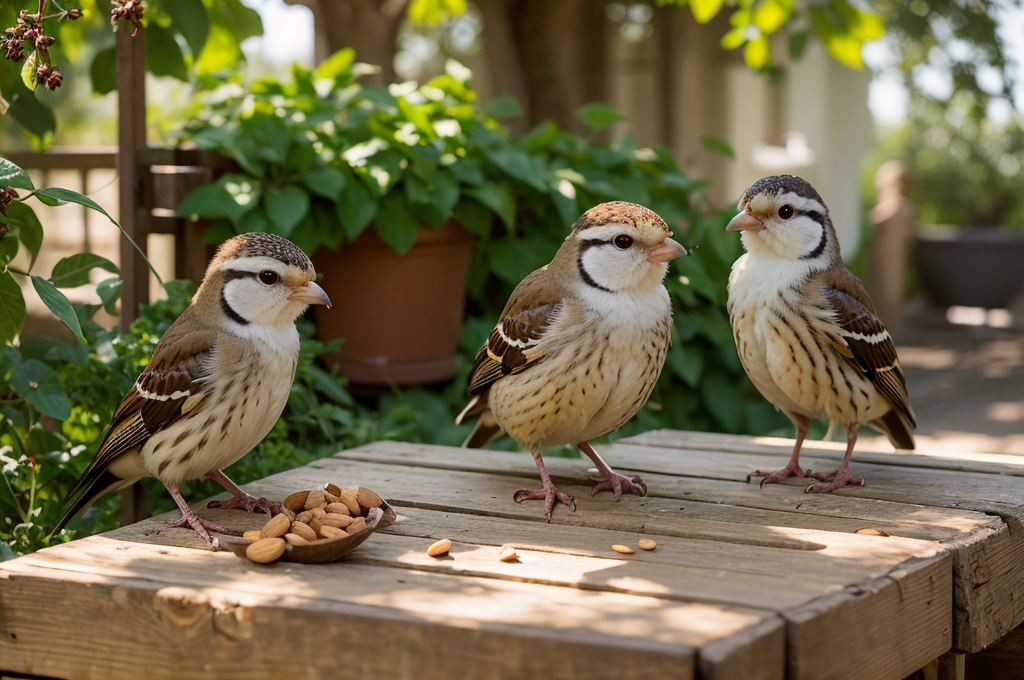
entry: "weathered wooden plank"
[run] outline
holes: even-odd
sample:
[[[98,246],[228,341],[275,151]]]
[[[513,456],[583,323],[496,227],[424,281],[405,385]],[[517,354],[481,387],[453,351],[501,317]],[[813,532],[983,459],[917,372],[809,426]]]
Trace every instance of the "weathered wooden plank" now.
[[[128,677],[127,668],[141,659],[124,660],[127,649],[140,651],[154,668],[174,669],[166,677],[203,672],[212,677],[273,677],[287,671],[280,631],[307,629],[312,616],[323,635],[295,635],[320,641],[320,650],[298,643],[303,663],[317,673],[325,671],[316,655],[332,656],[323,647],[359,649],[358,663],[382,665],[382,677],[396,677],[417,666],[418,677],[512,677],[512,673],[537,672],[576,648],[578,658],[561,669],[544,673],[558,677],[652,677],[647,669],[673,677],[692,677],[696,649],[755,627],[764,634],[737,641],[741,648],[770,639],[763,653],[780,661],[774,670],[764,669],[757,677],[781,678],[782,640],[772,614],[754,609],[683,603],[664,599],[356,564],[255,566],[232,555],[94,537],[37,553],[0,565],[0,654],[6,667],[22,672],[70,676],[68,664],[95,663],[95,677]],[[455,666],[447,662],[431,668],[428,647],[468,646]],[[217,644],[202,644],[211,654],[198,659],[193,650],[184,661],[169,662],[185,643],[208,637]],[[520,658],[508,668],[493,667],[503,644],[510,644]],[[52,631],[61,628],[66,653],[52,659]],[[39,601],[61,601],[51,614],[39,612]],[[97,620],[109,621],[114,630],[90,624]]]

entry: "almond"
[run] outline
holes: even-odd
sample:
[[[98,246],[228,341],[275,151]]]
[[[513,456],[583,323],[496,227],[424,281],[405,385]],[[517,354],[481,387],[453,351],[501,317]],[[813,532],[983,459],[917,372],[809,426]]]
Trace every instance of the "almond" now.
[[[357,489],[356,498],[358,505],[362,508],[367,510],[381,506],[383,502],[380,496],[371,490],[366,488],[361,487]]]
[[[308,525],[297,521],[292,523],[291,528],[291,533],[298,535],[308,541],[316,540],[317,536],[316,532]]]
[[[320,519],[321,525],[343,528],[347,527],[355,521],[351,516],[331,513]]]
[[[612,545],[613,550],[619,553],[626,554],[632,554],[636,552],[633,549],[627,546],[619,544]]]
[[[352,521],[352,523],[345,527],[345,531],[350,535],[353,535],[366,529],[367,525],[365,518],[359,517]]]
[[[352,516],[361,516],[361,510],[357,498],[357,493],[355,489],[349,488],[344,488],[339,495],[340,501],[347,506],[349,511]]]
[[[311,510],[319,507],[325,502],[324,491],[314,490],[308,492],[303,508],[306,510]]]
[[[505,546],[501,551],[498,557],[499,560],[503,562],[509,562],[514,561],[518,559],[518,555],[514,548],[510,546]]]
[[[346,534],[343,530],[339,528],[327,525],[320,526],[319,534],[325,538],[333,538]]]
[[[268,563],[278,559],[284,552],[287,546],[287,542],[282,538],[274,537],[260,539],[249,545],[246,549],[246,557],[252,561],[258,563]]]
[[[435,557],[442,556],[448,553],[451,547],[451,543],[450,539],[442,539],[431,545],[427,550],[428,556]]]
[[[320,518],[314,517],[308,524],[311,530],[315,532],[315,533],[319,533],[319,529],[322,527],[322,523]]]
[[[341,496],[341,488],[336,485],[332,483],[328,483],[324,485],[324,491],[336,497]]]
[[[280,537],[289,531],[291,525],[291,521],[286,515],[278,514],[269,520],[261,531],[261,538]]]
[[[248,531],[245,531],[242,536],[244,539],[253,540],[259,540],[262,536],[260,530],[252,530]]]
[[[314,518],[323,518],[327,514],[325,509],[319,507],[311,509],[311,513]]]
[[[297,512],[303,509],[309,491],[299,491],[288,496],[283,503],[284,507]]]
[[[641,549],[650,551],[655,549],[657,547],[657,543],[653,540],[649,539],[642,539],[638,541],[638,545]]]
[[[348,506],[341,502],[334,502],[329,504],[328,504],[325,510],[328,514],[334,513],[337,514],[342,514],[347,516],[351,514]]]
[[[295,545],[307,545],[311,542],[302,536],[294,533],[287,533],[283,537],[288,544]]]
[[[309,523],[313,516],[311,511],[304,511],[297,514],[293,520],[299,522],[307,524]]]

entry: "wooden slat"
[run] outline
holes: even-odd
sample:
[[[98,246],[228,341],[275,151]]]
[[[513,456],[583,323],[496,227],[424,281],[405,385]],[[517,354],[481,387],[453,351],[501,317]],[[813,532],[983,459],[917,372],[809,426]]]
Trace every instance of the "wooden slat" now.
[[[770,643],[762,650],[769,665],[776,658],[775,670],[755,677],[782,677],[781,624],[771,614],[755,610],[675,602],[665,599],[583,590],[355,564],[255,566],[228,553],[216,554],[95,537],[41,552],[3,565],[7,583],[0,591],[7,630],[22,631],[14,645],[6,634],[0,642],[0,657],[23,662],[31,657],[33,672],[69,675],[66,658],[86,659],[97,664],[91,677],[127,677],[118,644],[148,656],[156,677],[179,677],[203,670],[210,677],[276,677],[308,666],[319,674],[340,661],[332,650],[358,650],[351,663],[376,665],[382,677],[395,677],[415,667],[418,677],[513,677],[508,668],[491,666],[506,655],[501,645],[509,645],[522,672],[536,672],[571,653],[573,660],[560,670],[548,670],[557,677],[581,677],[613,668],[620,677],[693,677],[695,650],[708,642],[759,626],[763,633],[750,644]],[[51,660],[35,642],[46,642],[48,627],[80,617],[85,621],[106,620],[114,629],[84,625],[65,632],[61,641],[72,652]],[[288,657],[281,631],[318,629],[320,633],[290,636],[318,641],[320,647],[293,641],[303,665]],[[37,610],[43,591],[62,603],[51,619]],[[455,658],[433,665],[429,645],[447,649]],[[186,640],[205,640],[200,655],[193,651],[178,659]],[[76,584],[63,599],[57,584]],[[96,644],[97,635],[113,639],[113,647]],[[219,617],[231,630],[218,630]]]

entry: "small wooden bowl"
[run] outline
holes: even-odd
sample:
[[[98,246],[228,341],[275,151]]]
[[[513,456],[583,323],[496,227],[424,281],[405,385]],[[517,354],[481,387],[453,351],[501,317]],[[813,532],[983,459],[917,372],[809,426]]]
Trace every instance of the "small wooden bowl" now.
[[[352,535],[344,535],[308,545],[287,545],[283,554],[277,561],[311,564],[316,564],[336,561],[356,548],[377,529],[387,527],[395,521],[396,513],[387,502],[383,501],[379,508],[370,508],[365,516],[367,525],[362,531]],[[213,535],[215,550],[229,550],[242,559],[246,558],[246,548],[255,541],[240,536],[218,533]]]

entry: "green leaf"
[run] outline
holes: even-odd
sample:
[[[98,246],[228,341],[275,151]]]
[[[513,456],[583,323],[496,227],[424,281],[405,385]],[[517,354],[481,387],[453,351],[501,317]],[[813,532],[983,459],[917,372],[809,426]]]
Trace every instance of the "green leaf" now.
[[[760,36],[747,42],[744,47],[744,59],[748,66],[753,69],[762,69],[769,63],[771,56],[768,38],[764,35]]]
[[[523,150],[505,148],[487,152],[487,156],[489,160],[511,176],[525,183],[540,192],[546,192],[548,188],[545,179],[545,169],[543,163],[539,158],[530,156]]]
[[[17,238],[28,249],[30,256],[29,270],[31,269],[41,248],[43,239],[43,227],[35,213],[30,207],[21,202],[15,201],[7,206],[7,215],[10,226],[17,229]]]
[[[162,9],[172,17],[172,27],[183,36],[193,56],[197,58],[205,45],[210,28],[210,20],[206,9],[201,0],[172,0],[162,3]]]
[[[706,24],[718,14],[723,4],[723,0],[689,0],[690,9],[697,22],[702,24]]]
[[[90,65],[90,76],[93,92],[99,95],[105,95],[117,89],[117,79],[116,74],[117,62],[116,47],[112,47],[97,52]]]
[[[205,44],[196,61],[193,69],[198,77],[209,76],[236,67],[243,56],[238,41],[229,29],[218,24],[210,25],[210,30]]]
[[[467,188],[464,193],[478,201],[493,211],[503,222],[511,233],[516,231],[516,209],[515,198],[510,187],[505,184],[497,184],[490,183],[480,186]]]
[[[522,115],[522,108],[518,100],[512,96],[497,96],[490,99],[484,107],[485,113],[499,120],[505,120],[517,118]]]
[[[108,259],[92,253],[78,253],[61,259],[53,268],[49,281],[56,287],[69,288],[89,284],[89,271],[95,268],[99,268],[115,274],[120,274],[118,267]]]
[[[714,152],[722,154],[731,159],[735,160],[736,156],[734,151],[730,145],[724,140],[719,137],[710,135],[701,136],[701,143],[708,149]]]
[[[287,238],[296,225],[305,217],[309,210],[310,202],[310,196],[308,192],[296,185],[286,185],[278,191],[268,190],[264,191],[262,199],[271,228],[271,232]]]
[[[256,207],[260,196],[259,184],[247,175],[239,174],[226,174],[213,183],[198,187],[188,194],[178,205],[177,213],[181,218],[196,215],[205,219],[227,218],[234,223],[238,222],[244,214]]]
[[[336,204],[336,213],[348,239],[353,240],[367,227],[377,214],[378,210],[378,203],[367,186],[357,178],[346,182],[346,184]]]
[[[492,212],[478,201],[467,198],[459,201],[453,211],[455,220],[472,234],[482,237],[486,237],[490,235],[491,228]]]
[[[29,359],[13,367],[10,378],[11,387],[42,413],[58,420],[67,420],[71,413],[71,405],[65,393],[58,374],[47,365],[34,359]]]
[[[69,300],[50,281],[38,276],[32,276],[32,283],[40,298],[53,314],[68,327],[82,343],[86,343],[79,320]]]
[[[317,79],[336,78],[341,75],[349,73],[352,66],[355,60],[355,50],[350,47],[346,47],[335,52],[317,66],[314,72]]]
[[[239,0],[215,0],[212,4],[211,16],[212,20],[229,30],[237,43],[247,38],[263,35],[262,21],[258,12],[246,6]]]
[[[790,17],[792,13],[792,3],[781,0],[761,0],[753,10],[752,21],[763,35],[770,35],[779,29]]]
[[[746,29],[738,27],[730,30],[721,38],[720,45],[725,49],[734,49],[743,45],[746,40]]]
[[[598,102],[593,102],[582,106],[577,110],[576,115],[588,128],[590,132],[594,132],[610,125],[627,119],[627,117],[609,104]]]
[[[9,272],[1,272],[0,277],[0,343],[8,343],[14,340],[20,333],[26,317],[26,308],[24,298],[20,287]]]
[[[487,254],[487,261],[489,266],[495,274],[507,283],[514,284],[519,282],[535,269],[534,262],[536,258],[536,244],[527,239],[510,237],[504,237],[491,242]]]
[[[414,24],[425,26],[434,26],[454,17],[460,16],[465,12],[467,7],[466,0],[412,0],[407,11],[407,17]]]
[[[338,200],[345,184],[345,177],[342,172],[333,167],[324,166],[312,168],[303,173],[302,180],[306,187],[314,194],[333,200]]]
[[[97,284],[96,291],[102,303],[104,309],[113,316],[118,315],[117,302],[120,297],[123,281],[121,278],[108,278]]]
[[[802,31],[792,35],[789,42],[790,57],[795,61],[801,59],[808,43],[809,33],[808,31]]]
[[[188,70],[183,53],[173,31],[154,22],[150,22],[146,29],[146,65],[149,72],[157,76],[169,76],[188,83],[189,77]]]
[[[5,158],[0,157],[0,188],[7,187],[11,187],[17,189],[33,190],[34,186],[29,175],[21,168]]]
[[[19,80],[15,80],[8,89],[8,97],[10,104],[9,114],[31,133],[44,142],[52,135],[56,128],[56,120],[51,108],[36,98],[33,93],[22,84]]]
[[[34,50],[26,57],[20,72],[21,81],[27,89],[33,92],[36,90],[38,83],[36,79],[38,60],[38,51]]]
[[[419,231],[419,221],[412,213],[404,193],[397,191],[392,191],[382,197],[378,213],[375,222],[377,233],[388,245],[400,255],[404,255],[416,241]]]

